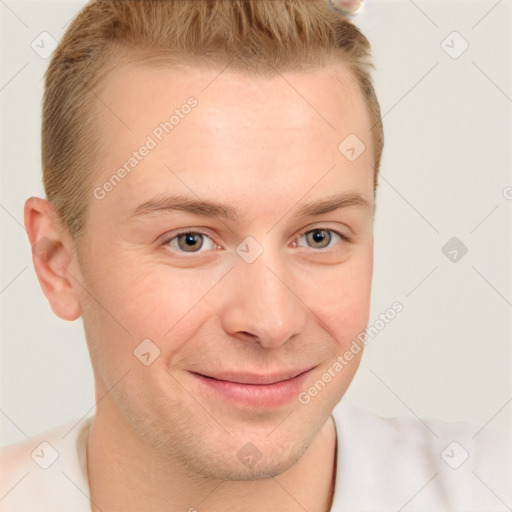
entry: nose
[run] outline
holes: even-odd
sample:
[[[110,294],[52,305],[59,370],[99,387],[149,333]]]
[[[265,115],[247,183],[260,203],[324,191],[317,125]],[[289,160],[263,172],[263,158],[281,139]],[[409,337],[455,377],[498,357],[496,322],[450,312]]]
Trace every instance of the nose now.
[[[228,277],[229,282],[225,301],[219,315],[224,330],[230,335],[243,340],[252,340],[267,348],[274,348],[284,344],[294,336],[303,331],[306,321],[308,308],[299,297],[294,285],[289,268],[282,262],[282,255],[272,256],[269,251],[265,251],[258,259],[250,264],[240,259]]]

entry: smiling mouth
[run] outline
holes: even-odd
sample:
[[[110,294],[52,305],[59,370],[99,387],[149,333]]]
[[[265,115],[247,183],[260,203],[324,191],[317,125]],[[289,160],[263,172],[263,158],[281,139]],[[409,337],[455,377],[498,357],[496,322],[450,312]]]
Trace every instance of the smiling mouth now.
[[[240,372],[223,372],[212,375],[203,374],[196,372],[191,372],[201,377],[216,381],[243,385],[258,386],[267,386],[293,380],[301,375],[307,373],[314,368],[307,368],[305,369],[292,370],[278,374],[260,374]]]
[[[232,407],[241,408],[249,408],[261,410],[274,410],[288,405],[293,402],[304,388],[307,379],[314,368],[300,369],[272,374],[254,373],[246,374],[227,372],[217,373],[213,376],[194,372],[189,372],[201,391],[206,391],[207,396],[214,397],[216,405],[220,400]]]

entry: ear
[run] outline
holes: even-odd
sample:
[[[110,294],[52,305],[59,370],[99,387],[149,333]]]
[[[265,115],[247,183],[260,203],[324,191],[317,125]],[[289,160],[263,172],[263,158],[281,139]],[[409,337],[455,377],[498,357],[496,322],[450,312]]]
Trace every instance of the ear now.
[[[32,260],[36,274],[43,292],[47,299],[53,312],[62,319],[72,321],[80,317],[81,309],[77,287],[74,281],[72,270],[75,259],[74,243],[62,223],[53,206],[47,200],[35,197],[31,197],[26,201],[24,211],[24,223],[32,250]]]

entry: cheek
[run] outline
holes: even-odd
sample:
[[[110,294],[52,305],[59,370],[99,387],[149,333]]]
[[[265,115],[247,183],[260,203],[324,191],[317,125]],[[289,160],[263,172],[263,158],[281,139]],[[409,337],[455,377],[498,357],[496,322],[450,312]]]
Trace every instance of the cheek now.
[[[325,324],[336,338],[337,350],[343,349],[367,327],[370,310],[371,291],[373,272],[373,251],[371,246],[349,261],[340,266],[325,279],[321,288],[316,294],[312,303],[316,305],[314,310],[317,315]]]
[[[110,333],[111,340],[108,344],[123,345],[128,344],[132,349],[144,339],[149,338],[170,355],[181,348],[174,340],[188,340],[210,311],[206,311],[209,291],[215,287],[229,268],[179,269],[157,262],[153,259],[136,254],[120,254],[103,261],[101,276],[93,274],[91,286],[98,300],[108,312],[99,307],[94,307],[94,314]]]

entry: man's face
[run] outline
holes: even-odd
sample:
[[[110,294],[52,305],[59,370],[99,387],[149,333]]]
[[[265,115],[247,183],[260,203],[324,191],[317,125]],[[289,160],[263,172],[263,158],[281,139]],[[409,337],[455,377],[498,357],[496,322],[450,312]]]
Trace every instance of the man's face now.
[[[347,389],[358,367],[361,350],[340,370],[332,367],[368,323],[373,257],[373,154],[369,121],[363,99],[344,68],[331,66],[309,73],[286,73],[267,79],[243,77],[231,71],[178,67],[124,66],[109,75],[99,96],[104,104],[99,119],[102,143],[89,208],[85,238],[80,242],[78,262],[74,268],[88,342],[96,378],[99,413],[118,425],[129,425],[142,441],[198,473],[219,478],[248,479],[267,477],[285,471],[302,455]],[[352,133],[366,144],[366,150],[354,161],[349,147],[343,154],[337,147]],[[226,209],[188,208],[182,201],[221,203]],[[326,200],[352,199],[337,209],[326,207]],[[161,128],[178,109],[172,130]],[[271,385],[261,383],[292,378],[301,371],[301,377]],[[246,451],[258,464],[247,465]]]

